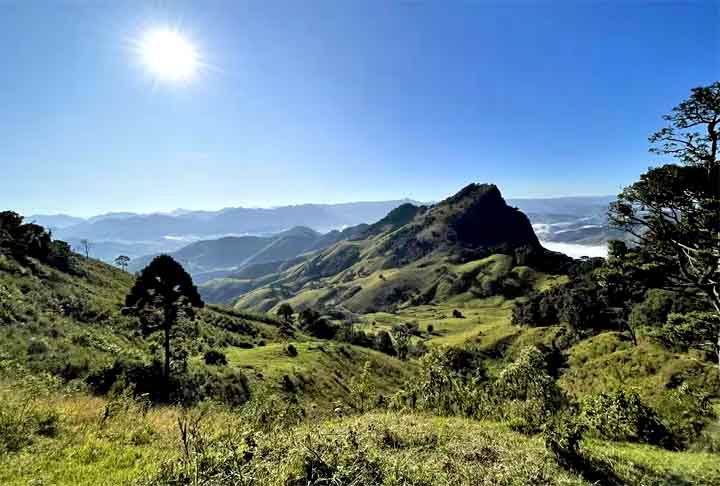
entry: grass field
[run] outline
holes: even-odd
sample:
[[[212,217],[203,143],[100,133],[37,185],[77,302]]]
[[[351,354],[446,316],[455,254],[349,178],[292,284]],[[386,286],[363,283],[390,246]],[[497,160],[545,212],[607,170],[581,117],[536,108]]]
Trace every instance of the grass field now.
[[[370,362],[372,386],[381,394],[387,396],[401,387],[404,382],[412,376],[414,365],[370,349],[330,341],[316,340],[290,341],[286,343],[274,343],[252,349],[230,348],[225,350],[229,365],[242,369],[255,389],[263,388],[273,392],[287,392],[288,385],[294,387],[296,395],[303,403],[312,403],[321,408],[344,402],[347,397],[350,383],[362,372],[363,363]],[[298,354],[294,357],[287,351],[291,344]]]
[[[242,451],[244,436],[253,435],[264,453],[235,472],[254,476],[256,484],[281,485],[293,477],[302,477],[305,466],[317,454],[325,463],[347,468],[359,475],[369,475],[383,484],[504,484],[585,485],[593,483],[599,474],[612,474],[625,485],[714,485],[720,483],[720,465],[717,454],[667,451],[653,446],[585,440],[581,448],[597,470],[581,473],[561,469],[546,449],[541,437],[520,435],[501,423],[420,414],[377,411],[345,418],[307,422],[258,434],[240,412],[232,412],[220,407],[211,407],[202,412],[189,412],[197,417],[202,416],[198,431],[205,444],[207,460],[221,458],[231,443]],[[187,413],[177,407],[155,407],[145,410],[140,404],[122,399],[114,400],[71,394],[33,399],[33,407],[55,410],[61,418],[54,437],[36,437],[32,444],[20,452],[0,455],[0,483],[10,485],[112,485],[131,484],[157,474],[162,463],[176,460],[184,455],[177,421]],[[113,412],[104,419],[108,407]]]

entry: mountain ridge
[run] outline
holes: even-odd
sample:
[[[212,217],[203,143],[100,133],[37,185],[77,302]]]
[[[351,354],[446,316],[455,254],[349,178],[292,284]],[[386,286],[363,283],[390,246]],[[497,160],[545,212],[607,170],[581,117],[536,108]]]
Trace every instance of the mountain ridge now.
[[[343,305],[358,313],[379,309],[390,310],[409,301],[432,300],[437,293],[455,294],[469,291],[476,286],[473,282],[463,282],[462,279],[476,279],[478,272],[471,276],[468,272],[453,273],[449,268],[472,261],[478,261],[497,253],[507,254],[511,261],[503,263],[503,278],[509,278],[514,267],[543,259],[549,255],[560,257],[542,248],[527,217],[519,210],[508,205],[494,184],[470,184],[455,194],[432,206],[418,206],[408,205],[395,209],[377,223],[370,226],[355,239],[343,239],[325,249],[311,253],[292,267],[279,268],[276,273],[253,278],[209,282],[200,288],[212,289],[211,295],[231,301],[239,308],[267,311],[284,301],[289,301],[300,307],[311,305]],[[223,284],[229,291],[227,296],[222,294]],[[241,293],[233,297],[232,291]]]

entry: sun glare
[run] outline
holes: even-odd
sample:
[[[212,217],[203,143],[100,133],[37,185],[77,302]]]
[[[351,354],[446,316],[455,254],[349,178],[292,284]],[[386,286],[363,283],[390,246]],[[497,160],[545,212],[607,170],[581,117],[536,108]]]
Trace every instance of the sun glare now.
[[[143,63],[153,75],[162,80],[173,81],[187,81],[194,75],[198,68],[199,62],[195,46],[178,32],[167,28],[148,31],[139,42],[139,51]]]

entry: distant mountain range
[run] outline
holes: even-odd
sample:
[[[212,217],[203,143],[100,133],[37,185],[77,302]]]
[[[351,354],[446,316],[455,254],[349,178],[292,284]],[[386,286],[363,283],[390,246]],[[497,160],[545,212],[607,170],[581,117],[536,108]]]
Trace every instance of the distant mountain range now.
[[[373,202],[356,202],[337,204],[308,204],[270,208],[227,208],[216,211],[200,211],[178,210],[168,213],[141,214],[133,213],[110,213],[85,219],[64,215],[32,215],[27,219],[51,229],[56,237],[77,246],[82,238],[92,242],[91,255],[102,260],[111,261],[120,253],[134,258],[148,254],[174,251],[192,242],[229,236],[271,235],[299,226],[303,226],[319,232],[324,232],[379,220],[394,208],[410,200],[394,200]]]
[[[257,273],[259,268],[274,269],[281,263],[289,261],[305,253],[323,249],[339,241],[351,238],[362,232],[369,225],[361,224],[341,231],[336,230],[323,234],[306,227],[299,226],[270,236],[256,236],[226,237],[210,240],[204,240],[192,243],[176,251],[170,253],[193,277],[196,283],[202,283],[211,279],[236,274],[241,270],[251,273]],[[139,271],[149,263],[154,255],[146,255],[130,261],[129,271]]]
[[[111,262],[117,255],[124,254],[139,261],[134,267],[148,260],[147,255],[177,251],[189,245],[188,252],[210,247],[225,251],[231,246],[234,250],[231,263],[220,261],[218,265],[199,264],[195,272],[224,272],[228,267],[237,268],[240,262],[250,257],[241,250],[253,240],[260,246],[274,240],[285,231],[300,227],[318,234],[312,237],[322,242],[320,234],[381,220],[392,210],[406,203],[421,204],[410,199],[372,202],[355,202],[340,204],[308,204],[270,208],[227,208],[216,211],[177,210],[167,213],[142,214],[127,212],[108,213],[88,218],[81,218],[65,215],[33,215],[26,218],[53,230],[54,235],[78,248],[83,238],[91,242],[90,256]],[[507,204],[518,208],[528,216],[538,237],[547,247],[561,250],[576,256],[583,254],[597,255],[603,254],[607,239],[623,236],[608,227],[606,214],[608,205],[614,198],[609,196],[509,199]],[[305,251],[304,241],[286,255]],[[328,235],[326,243],[332,244],[335,235]],[[209,240],[221,240],[214,246]],[[258,257],[256,263],[262,263],[263,257]]]

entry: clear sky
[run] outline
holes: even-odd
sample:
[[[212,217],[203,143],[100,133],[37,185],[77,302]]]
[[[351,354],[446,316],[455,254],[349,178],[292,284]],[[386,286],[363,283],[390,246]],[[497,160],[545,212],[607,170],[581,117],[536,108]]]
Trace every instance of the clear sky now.
[[[720,78],[720,18],[718,2],[524,1],[270,1],[125,2],[121,1],[0,0],[0,206],[25,213],[56,212],[85,215],[118,210],[148,212],[185,208],[196,209],[403,198],[436,201],[472,181],[496,183],[507,197],[612,194],[631,182],[654,161],[648,152],[647,136],[662,125],[660,117],[688,95],[690,88]],[[205,66],[187,83],[158,82],[142,63],[133,43],[150,29],[176,27],[194,45]]]

